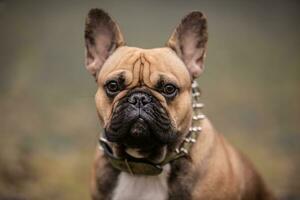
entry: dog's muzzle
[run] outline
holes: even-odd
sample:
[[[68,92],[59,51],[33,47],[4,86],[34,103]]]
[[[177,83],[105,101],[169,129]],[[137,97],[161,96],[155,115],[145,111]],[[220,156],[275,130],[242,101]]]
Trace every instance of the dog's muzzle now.
[[[167,112],[160,103],[151,93],[151,91],[144,89],[134,89],[122,98],[114,109],[110,124],[105,129],[105,135],[108,141],[117,143],[132,148],[138,148],[144,150],[148,150],[174,142],[176,139],[177,134],[172,125],[171,121]]]

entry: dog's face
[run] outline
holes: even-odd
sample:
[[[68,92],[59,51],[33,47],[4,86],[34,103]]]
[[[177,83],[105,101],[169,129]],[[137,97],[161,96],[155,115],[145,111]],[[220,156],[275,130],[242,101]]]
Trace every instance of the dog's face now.
[[[161,147],[170,144],[175,143],[178,136],[187,130],[191,116],[191,106],[190,93],[191,81],[188,72],[183,63],[173,51],[167,48],[149,50],[145,50],[129,47],[119,47],[115,53],[108,58],[97,78],[98,86],[98,90],[96,94],[96,104],[100,118],[104,126],[106,138],[110,141],[119,144],[124,147],[123,149],[130,153],[130,149],[138,149],[141,156],[146,156],[157,157],[157,153],[162,156],[166,150]],[[153,151],[158,149],[164,150],[159,152]],[[150,153],[157,152],[151,156]]]
[[[95,96],[97,110],[106,138],[113,144],[115,156],[122,156],[126,153],[138,158],[146,158],[154,162],[159,162],[163,160],[166,154],[188,131],[191,121],[192,114],[191,99],[191,80],[200,75],[204,67],[203,63],[205,55],[207,38],[207,26],[205,17],[199,12],[193,12],[184,18],[167,43],[167,47],[147,50],[138,48],[124,46],[123,37],[117,25],[103,10],[93,9],[89,12],[86,22],[85,36],[86,48],[86,67],[94,76],[98,85],[98,89]]]

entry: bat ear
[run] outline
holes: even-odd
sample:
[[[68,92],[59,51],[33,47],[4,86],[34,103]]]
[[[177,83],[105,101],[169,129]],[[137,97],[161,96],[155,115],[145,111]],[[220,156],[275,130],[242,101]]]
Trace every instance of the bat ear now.
[[[90,10],[87,16],[85,24],[85,32],[84,32],[86,52],[85,53],[85,65],[87,69],[92,75],[96,77],[107,58],[119,47],[125,44],[123,37],[117,24],[113,20],[106,12],[101,9],[94,8]]]
[[[177,27],[174,31],[167,43],[167,46],[174,50],[177,54],[184,62],[190,74],[192,79],[196,78],[203,72],[204,68],[204,61],[206,54],[206,49],[208,37],[207,28],[207,22],[206,18],[200,11],[195,11],[190,13],[182,19],[181,23]]]

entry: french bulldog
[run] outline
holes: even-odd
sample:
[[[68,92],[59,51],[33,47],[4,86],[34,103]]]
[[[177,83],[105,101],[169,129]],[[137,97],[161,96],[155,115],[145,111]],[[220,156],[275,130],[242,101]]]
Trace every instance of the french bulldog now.
[[[199,91],[195,80],[201,75],[204,69],[204,60],[206,56],[208,36],[207,27],[207,19],[201,12],[195,11],[185,16],[174,31],[164,47],[152,49],[145,49],[126,46],[124,39],[117,24],[105,11],[96,8],[90,10],[87,16],[85,26],[85,62],[86,68],[95,79],[98,87],[95,97],[97,112],[103,131],[100,136],[100,148],[96,152],[96,156],[92,172],[91,191],[93,200],[262,200],[270,200],[274,198],[253,166],[243,155],[229,144],[213,127],[208,119],[198,111],[203,105],[198,102]]]

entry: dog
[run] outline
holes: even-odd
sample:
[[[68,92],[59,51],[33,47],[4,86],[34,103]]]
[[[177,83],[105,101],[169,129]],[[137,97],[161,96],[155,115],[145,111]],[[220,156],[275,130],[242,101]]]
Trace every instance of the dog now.
[[[213,127],[210,121],[201,112],[202,105],[199,101],[200,91],[195,80],[203,73],[208,41],[207,19],[201,12],[195,11],[185,16],[172,34],[165,47],[152,49],[144,49],[126,46],[124,39],[117,24],[105,11],[96,8],[90,10],[87,16],[85,26],[85,66],[95,79],[98,87],[95,97],[97,112],[103,131],[100,136],[99,143],[92,173],[91,191],[93,200],[231,200],[271,200],[275,198],[265,185],[262,179],[248,160],[228,143]]]

